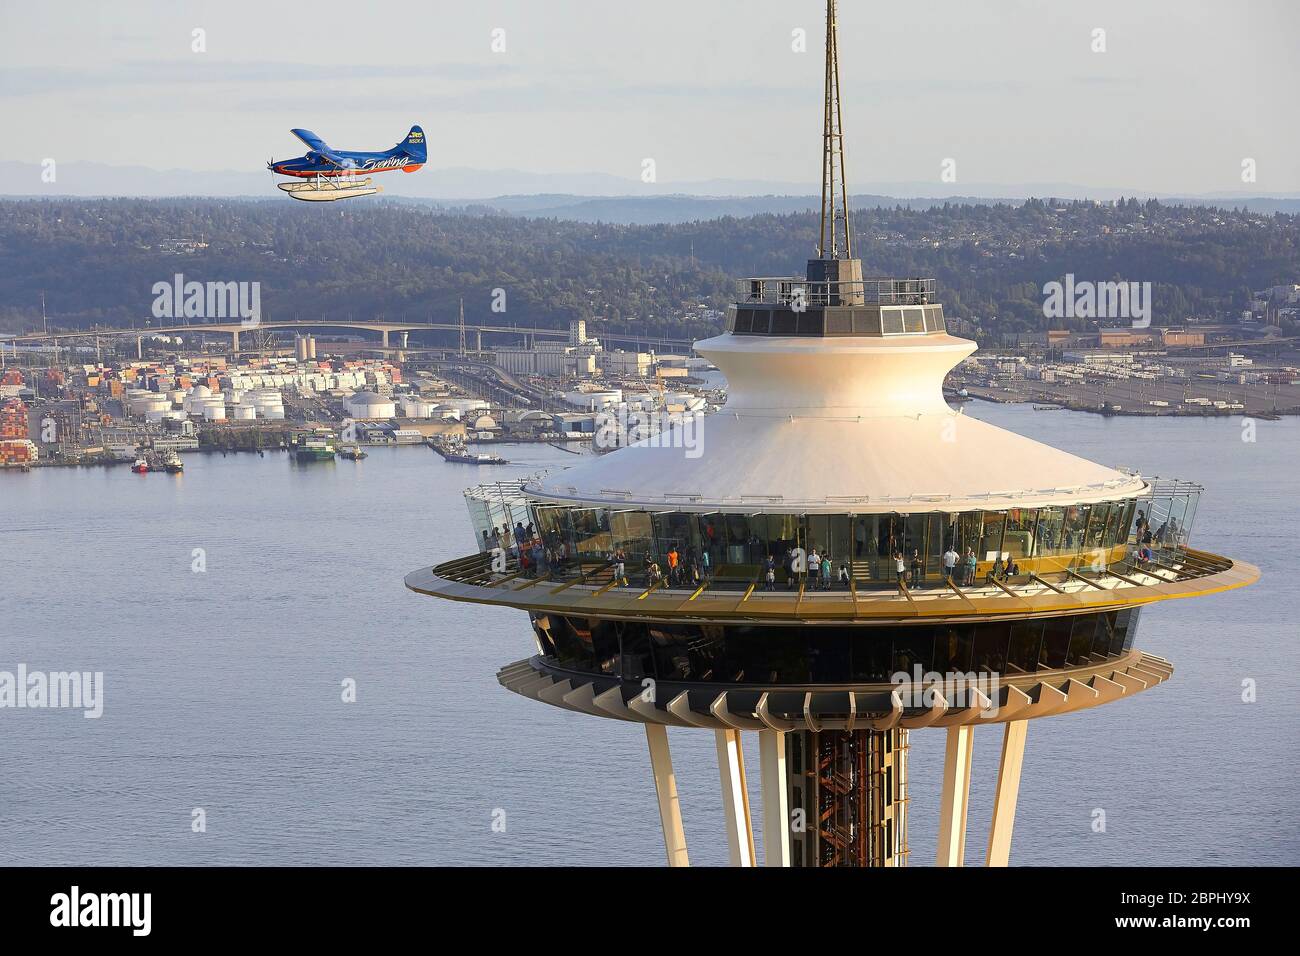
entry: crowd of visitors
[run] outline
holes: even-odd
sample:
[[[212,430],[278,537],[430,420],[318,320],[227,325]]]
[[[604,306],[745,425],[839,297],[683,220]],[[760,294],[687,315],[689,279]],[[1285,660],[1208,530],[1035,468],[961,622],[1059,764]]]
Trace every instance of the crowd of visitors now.
[[[792,543],[781,550],[770,549],[756,538],[744,550],[751,581],[766,591],[802,589],[808,591],[850,590],[855,580],[859,586],[887,583],[913,588],[953,585],[970,588],[980,582],[980,561],[972,546],[961,550],[950,542],[937,562],[942,570],[936,569],[918,549],[893,549],[885,560],[859,558],[852,562],[812,545],[807,552]],[[641,553],[639,574],[629,575],[627,552],[620,546],[603,555],[615,584],[624,587],[649,586],[696,588],[713,582],[717,555],[724,551],[717,543],[712,523],[707,524],[701,547],[687,548],[673,541],[663,553]],[[542,534],[530,523],[518,522],[512,528],[507,524],[482,530],[483,550],[508,553],[524,576],[563,576],[579,557],[562,533]],[[1140,565],[1157,561],[1163,548],[1178,543],[1182,530],[1174,517],[1153,528],[1144,509],[1138,511],[1131,539],[1133,560]],[[983,583],[1004,582],[1024,573],[1015,556],[1004,552],[984,567]],[[736,554],[729,565],[731,584],[743,583],[734,576]]]

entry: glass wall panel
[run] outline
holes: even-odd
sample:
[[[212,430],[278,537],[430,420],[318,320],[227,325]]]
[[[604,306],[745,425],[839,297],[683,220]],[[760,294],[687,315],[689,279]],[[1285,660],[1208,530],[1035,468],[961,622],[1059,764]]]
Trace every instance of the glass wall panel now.
[[[539,505],[534,508],[534,521],[543,545],[543,559],[542,564],[545,571],[550,572],[555,570],[554,565],[558,563],[562,546],[567,556],[568,547],[567,542],[567,508]]]
[[[1192,491],[1186,496],[1183,514],[1178,531],[1178,546],[1185,547],[1189,545],[1190,533],[1199,503],[1200,491]]]
[[[1033,552],[1034,535],[1037,518],[1037,509],[1012,509],[1007,512],[1002,550],[1015,558],[1029,557]]]
[[[914,626],[900,629],[893,638],[893,661],[891,673],[904,673],[912,677],[916,665],[920,665],[922,673],[932,669],[935,643],[933,629],[926,626]]]
[[[1065,538],[1065,519],[1066,511],[1064,507],[1057,506],[1040,509],[1037,529],[1038,549],[1037,556],[1050,557],[1062,554]]]
[[[980,543],[977,549],[977,558],[982,562],[993,562],[999,557],[1002,551],[1002,541],[1005,524],[1005,514],[1000,512],[993,512],[985,511],[983,515],[982,531]]]
[[[1043,620],[1019,620],[1012,623],[1007,665],[1008,673],[1024,672],[1033,673],[1038,667],[1043,630]]]
[[[1126,502],[1114,502],[1109,505],[1106,523],[1100,546],[1105,549],[1113,548],[1119,535],[1120,530],[1123,526],[1126,507]]]
[[[630,572],[640,568],[644,564],[647,557],[654,554],[654,535],[650,514],[639,511],[615,511],[610,513],[611,545],[615,550],[623,550],[625,557],[625,561]]]
[[[938,625],[935,630],[933,669],[941,673],[970,671],[973,652],[973,625]]]
[[[1112,520],[1111,516],[1113,507],[1110,503],[1100,503],[1092,506],[1086,536],[1086,548],[1090,550],[1101,548],[1107,524]]]
[[[648,631],[643,624],[620,624],[620,634],[622,654],[621,677],[625,680],[639,680],[645,676],[655,676],[654,661]]]
[[[1077,555],[1085,545],[1085,537],[1091,506],[1085,505],[1066,507],[1064,535],[1060,553],[1064,555]]]
[[[841,629],[828,629],[810,628],[808,642],[809,675],[812,682],[819,683],[833,683],[843,679],[851,670],[851,645],[850,636]]]
[[[593,658],[590,630],[584,628],[580,633],[574,626],[570,619],[554,615],[548,615],[550,625],[547,631],[555,649],[554,653],[561,665],[587,670],[591,669]]]
[[[891,674],[891,642],[887,633],[883,635],[855,635],[853,644],[852,661],[852,680],[864,682],[889,682]]]
[[[608,528],[608,513],[603,509],[571,509],[568,513],[569,520],[568,529],[571,555],[575,555],[585,561],[603,561],[611,549]]]
[[[1010,629],[1005,622],[990,623],[975,626],[973,662],[973,670],[977,672],[996,674],[1005,673],[1008,656],[1008,648],[1010,637]]]
[[[903,517],[901,523],[901,552],[908,569],[909,585],[913,587],[922,587],[929,583],[937,583],[939,579],[934,570],[935,562],[930,554],[927,536],[928,514],[912,514]]]
[[[1114,636],[1116,612],[1107,612],[1097,615],[1097,620],[1092,653],[1105,657],[1111,654],[1111,646]]]
[[[1121,642],[1121,653],[1131,650],[1136,633],[1140,609],[1134,608],[1117,611],[1115,639]]]
[[[621,667],[621,654],[619,630],[621,626],[618,622],[590,619],[586,621],[594,658],[594,670],[604,674],[619,674]]]
[[[1067,655],[1067,664],[1074,666],[1089,664],[1097,628],[1097,615],[1083,615],[1072,618],[1072,626]]]
[[[978,557],[978,551],[982,534],[982,512],[964,512],[959,515],[957,527],[957,549],[964,557],[968,549],[976,552]]]
[[[927,582],[941,587],[944,583],[943,554],[946,550],[949,525],[948,516],[942,513],[932,513],[927,516],[927,527],[925,545],[921,550],[926,562]]]
[[[1067,617],[1061,618],[1049,618],[1045,620],[1040,664],[1050,669],[1063,668],[1066,664],[1073,621]]]
[[[855,520],[855,563],[859,569],[864,570],[873,583],[893,581],[893,567],[891,559],[894,552],[896,515],[859,515]]]

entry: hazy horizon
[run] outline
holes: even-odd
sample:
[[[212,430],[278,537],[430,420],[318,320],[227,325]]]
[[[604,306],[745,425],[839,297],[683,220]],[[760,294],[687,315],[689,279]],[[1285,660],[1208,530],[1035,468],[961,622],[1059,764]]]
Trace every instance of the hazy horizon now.
[[[360,14],[350,5],[320,2],[308,18],[297,7],[189,2],[108,6],[74,1],[57,5],[8,5],[0,15],[0,162],[21,163],[23,176],[49,158],[65,171],[83,163],[224,175],[262,173],[260,192],[271,194],[264,163],[304,152],[288,128],[310,127],[339,149],[386,149],[414,123],[423,125],[431,143],[428,168],[412,176],[388,176],[393,194],[427,197],[438,171],[518,171],[545,181],[593,179],[592,196],[627,183],[629,195],[689,192],[696,183],[750,183],[810,192],[818,187],[824,18],[819,0],[619,5],[573,0],[561,11],[518,2],[387,7]],[[1209,2],[1096,3],[1084,11],[1031,2],[927,2],[882,10],[846,0],[840,4],[840,40],[849,183],[851,192],[944,196],[1070,183],[1085,192],[1180,196],[1283,196],[1300,193],[1300,127],[1291,120],[1300,71],[1292,47],[1300,10],[1285,2],[1259,2],[1238,8]],[[72,187],[65,182],[35,183],[31,193],[59,194]],[[641,182],[644,160],[654,159],[656,183]],[[806,30],[806,53],[792,50],[795,29]],[[1241,180],[1245,159],[1256,163],[1255,182]],[[195,28],[204,30],[205,52],[192,52]],[[504,29],[505,52],[492,52],[495,29]],[[955,182],[940,178],[948,159],[955,160]],[[1097,28],[1105,30],[1105,52],[1093,52]]]

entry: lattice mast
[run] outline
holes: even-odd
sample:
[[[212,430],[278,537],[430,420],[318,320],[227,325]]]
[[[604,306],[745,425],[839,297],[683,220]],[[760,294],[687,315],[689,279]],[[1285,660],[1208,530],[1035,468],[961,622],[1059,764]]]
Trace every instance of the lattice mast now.
[[[820,234],[818,257],[824,259],[853,259],[845,168],[838,59],[836,0],[827,0],[826,11],[825,85],[822,172],[822,200]]]

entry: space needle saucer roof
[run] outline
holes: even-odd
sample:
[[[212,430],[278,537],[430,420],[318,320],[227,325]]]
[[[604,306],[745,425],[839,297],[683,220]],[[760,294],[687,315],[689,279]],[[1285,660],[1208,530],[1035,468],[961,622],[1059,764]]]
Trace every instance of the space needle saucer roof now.
[[[977,348],[973,342],[947,334],[931,280],[854,280],[819,282],[799,279],[748,281],[754,292],[730,309],[727,332],[696,344],[697,352],[720,367],[729,385],[725,406],[713,415],[675,424],[661,434],[534,482],[525,491],[539,499],[604,506],[670,507],[681,511],[750,511],[810,513],[937,511],[1081,504],[1136,496],[1147,487],[1143,479],[1081,458],[961,414],[945,402],[941,384],[948,371]],[[784,282],[774,294],[765,283]]]

